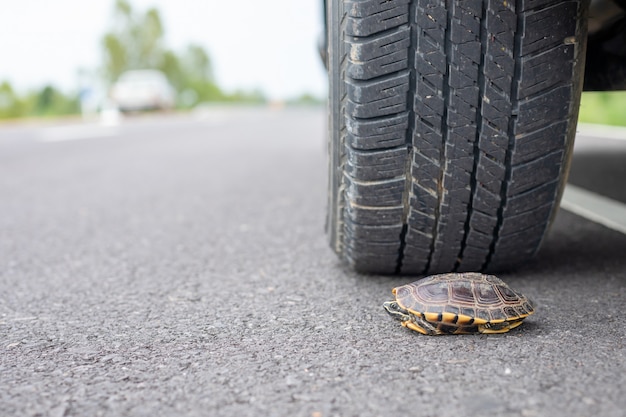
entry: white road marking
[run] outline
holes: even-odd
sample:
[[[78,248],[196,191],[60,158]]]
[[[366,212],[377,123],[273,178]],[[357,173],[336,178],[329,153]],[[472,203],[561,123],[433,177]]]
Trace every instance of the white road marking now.
[[[86,124],[84,125],[77,125],[59,126],[42,128],[39,132],[39,140],[43,142],[57,142],[77,140],[92,139],[98,138],[113,137],[119,135],[119,130],[118,126],[114,126],[97,124]]]
[[[579,123],[577,130],[577,136],[581,136],[604,139],[618,140],[622,141],[626,141],[626,127],[614,126],[595,124],[591,124]]]
[[[561,203],[561,208],[592,221],[598,223],[621,233],[626,234],[626,205],[622,203],[567,183]]]

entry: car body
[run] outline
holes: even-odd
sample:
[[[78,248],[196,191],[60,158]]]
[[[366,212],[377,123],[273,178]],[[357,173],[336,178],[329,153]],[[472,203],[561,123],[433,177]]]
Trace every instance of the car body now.
[[[165,76],[161,71],[150,69],[144,70],[133,70],[124,72],[110,90],[110,97],[119,109],[126,112],[130,111],[153,110],[168,110],[173,108],[175,104],[175,91]]]

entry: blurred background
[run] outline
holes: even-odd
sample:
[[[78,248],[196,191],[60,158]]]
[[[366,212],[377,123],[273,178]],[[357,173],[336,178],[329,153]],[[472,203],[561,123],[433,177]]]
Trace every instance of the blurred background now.
[[[326,76],[317,53],[317,42],[323,27],[321,0],[274,0],[270,2],[243,0],[235,2],[187,0],[174,1],[158,0],[59,0],[52,2],[37,0],[4,3],[0,21],[0,120],[78,115],[88,118],[110,114],[114,118],[117,111],[148,110],[187,110],[217,103],[297,104],[322,104],[326,96]],[[622,92],[584,93],[580,116],[581,122],[626,125],[626,94]],[[148,69],[152,71],[127,72]]]
[[[185,110],[208,103],[322,103],[325,97],[326,79],[317,51],[317,42],[322,29],[322,9],[320,0],[275,0],[268,2],[245,0],[234,2],[186,0],[175,1],[155,0],[60,0],[51,2],[25,0],[5,3],[0,19],[0,119],[81,114],[87,115],[116,107],[126,110],[147,110],[153,108]],[[126,73],[138,69],[151,71]]]

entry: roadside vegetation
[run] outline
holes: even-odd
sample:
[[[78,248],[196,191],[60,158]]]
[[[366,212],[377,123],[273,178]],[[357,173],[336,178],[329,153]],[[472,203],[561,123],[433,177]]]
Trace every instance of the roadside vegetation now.
[[[93,71],[93,78],[97,78],[106,90],[125,70],[156,68],[164,72],[178,94],[177,109],[189,109],[201,103],[266,103],[267,99],[261,90],[225,92],[218,84],[214,76],[212,62],[208,52],[201,45],[191,44],[180,50],[173,50],[167,46],[163,21],[157,8],[141,11],[134,9],[128,0],[116,0],[110,30],[101,38],[102,61],[101,66]],[[74,91],[62,91],[53,85],[45,85],[25,92],[17,91],[9,82],[0,80],[0,119],[14,119],[26,117],[47,117],[79,114],[81,110],[81,95],[85,93],[84,88],[78,88]],[[626,92],[583,92],[579,118],[580,122],[626,126]],[[285,101],[286,105],[323,105],[323,99],[307,94]]]
[[[182,110],[192,108],[197,104],[214,102],[229,103],[261,104],[268,102],[266,97],[261,90],[224,91],[218,84],[214,76],[212,62],[208,52],[201,45],[191,44],[180,50],[174,50],[168,47],[165,38],[165,30],[160,13],[155,7],[144,11],[136,10],[128,0],[115,0],[113,18],[109,30],[101,38],[102,61],[100,67],[92,71],[92,78],[97,80],[105,91],[124,71],[135,69],[157,69],[163,72],[177,92],[177,108]],[[0,119],[14,119],[26,117],[43,117],[79,114],[81,110],[81,95],[85,94],[85,86],[77,87],[75,91],[62,91],[52,85],[46,85],[26,92],[16,91],[9,82],[0,80]],[[319,103],[319,99],[305,94],[286,103],[308,104]]]
[[[626,126],[626,91],[620,91],[618,92],[585,92],[582,97],[579,120],[580,122],[602,124],[620,126]]]
[[[66,94],[58,90],[53,86],[47,85],[37,90],[33,90],[23,94],[17,93],[8,82],[0,82],[0,119],[14,119],[24,117],[38,117],[55,116],[77,114],[80,110],[79,98],[77,94]]]

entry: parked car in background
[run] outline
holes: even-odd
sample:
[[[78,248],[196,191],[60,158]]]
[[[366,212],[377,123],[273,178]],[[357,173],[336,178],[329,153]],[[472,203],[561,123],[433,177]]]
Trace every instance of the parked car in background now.
[[[112,87],[110,93],[111,98],[120,110],[126,112],[130,111],[153,110],[168,110],[173,108],[175,104],[175,91],[165,76],[161,71],[148,69],[150,70],[132,70],[123,73]]]

